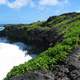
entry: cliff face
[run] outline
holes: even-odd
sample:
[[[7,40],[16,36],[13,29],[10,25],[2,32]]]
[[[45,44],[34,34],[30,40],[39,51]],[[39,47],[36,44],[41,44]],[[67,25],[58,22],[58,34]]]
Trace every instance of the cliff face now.
[[[63,38],[61,33],[60,35],[57,31],[58,31],[58,28],[53,28],[45,27],[41,26],[40,28],[37,24],[37,28],[33,28],[33,25],[32,27],[33,23],[30,27],[30,25],[28,26],[18,26],[18,24],[16,28],[15,25],[10,25],[5,27],[5,28],[6,29],[1,32],[0,33],[1,36],[4,36],[10,39],[10,40],[17,41],[21,41],[32,46],[32,51],[36,51],[38,53],[43,51],[49,48],[50,47],[54,46],[56,43],[56,42],[60,42]],[[34,29],[29,29],[32,28]]]
[[[27,80],[25,79],[31,80],[35,79],[36,80],[63,80],[79,80],[80,74],[79,76],[80,70],[80,51],[80,13],[68,13],[58,16],[54,16],[49,18],[47,21],[43,22],[38,22],[26,25],[7,25],[5,29],[1,32],[0,33],[4,36],[8,37],[9,39],[22,41],[29,44],[33,46],[33,50],[36,50],[41,52],[36,58],[31,60],[28,62],[15,67],[10,71],[5,79],[6,80]]]

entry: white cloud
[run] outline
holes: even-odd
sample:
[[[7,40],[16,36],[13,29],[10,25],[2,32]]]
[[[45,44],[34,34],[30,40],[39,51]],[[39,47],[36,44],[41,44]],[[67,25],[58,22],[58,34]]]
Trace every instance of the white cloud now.
[[[0,0],[0,4],[5,4],[7,0]]]
[[[32,0],[16,0],[13,2],[8,1],[10,0],[0,0],[0,6],[2,4],[6,5],[11,8],[16,8],[14,9],[18,8],[21,8],[28,5]]]
[[[11,8],[21,8],[28,5],[31,1],[32,0],[17,0],[13,2],[12,3],[8,1],[7,5]]]
[[[54,5],[58,4],[58,0],[40,0],[39,3],[41,5]]]
[[[54,6],[61,3],[67,3],[69,1],[67,0],[39,0],[39,5],[48,6]]]
[[[36,1],[32,0],[16,0],[12,2],[11,2],[8,0],[0,0],[0,6],[2,4],[6,5],[10,8],[12,8],[16,9],[21,8],[28,5],[36,8],[38,7],[42,7],[45,6],[43,7],[50,6],[54,6],[58,5],[62,3],[63,4],[68,2],[68,0],[40,0]]]

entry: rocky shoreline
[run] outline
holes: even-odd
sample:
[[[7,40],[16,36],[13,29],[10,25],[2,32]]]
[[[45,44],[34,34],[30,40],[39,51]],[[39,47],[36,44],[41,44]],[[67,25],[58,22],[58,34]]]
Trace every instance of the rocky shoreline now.
[[[12,40],[18,40],[28,44],[32,46],[32,48],[31,52],[34,51],[38,52],[36,54],[39,52],[39,55],[34,59],[28,62],[15,67],[9,72],[7,76],[4,80],[38,80],[79,80],[80,78],[80,46],[80,13],[75,13],[75,12],[73,13],[68,13],[57,16],[54,16],[50,17],[47,21],[43,22],[36,22],[31,24],[25,25],[7,25],[7,27],[1,33],[0,31],[1,36],[5,36]]]

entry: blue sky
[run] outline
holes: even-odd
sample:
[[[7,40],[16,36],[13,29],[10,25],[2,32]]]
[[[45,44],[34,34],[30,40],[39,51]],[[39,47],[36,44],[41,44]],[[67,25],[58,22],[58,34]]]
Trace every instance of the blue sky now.
[[[24,23],[29,23],[34,22],[39,20],[43,21],[41,20],[45,20],[50,16],[57,15],[68,12],[80,12],[80,0],[0,0],[0,24],[9,24]]]

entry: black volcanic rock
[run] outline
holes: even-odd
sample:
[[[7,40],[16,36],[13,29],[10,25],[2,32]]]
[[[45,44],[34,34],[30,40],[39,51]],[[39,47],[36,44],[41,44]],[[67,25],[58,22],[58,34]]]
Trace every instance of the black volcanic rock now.
[[[21,29],[21,27],[9,26],[8,25],[5,29],[5,31],[4,29],[1,33],[0,31],[0,36],[4,36],[9,38],[10,39],[14,41],[21,41],[28,44],[32,45],[34,50],[35,50],[35,49],[39,51],[40,49],[41,51],[47,49],[49,47],[54,46],[56,42],[61,41],[63,39],[62,36],[63,35],[58,34],[57,30],[58,32],[58,28],[54,28],[47,30],[49,29],[45,30],[45,28],[41,28],[35,29],[28,31],[26,26],[26,30],[23,29],[25,28]]]
[[[37,71],[33,72],[28,72],[23,75],[16,77],[11,78],[11,80],[54,80],[54,75],[53,74],[48,72],[49,73],[46,72]]]

